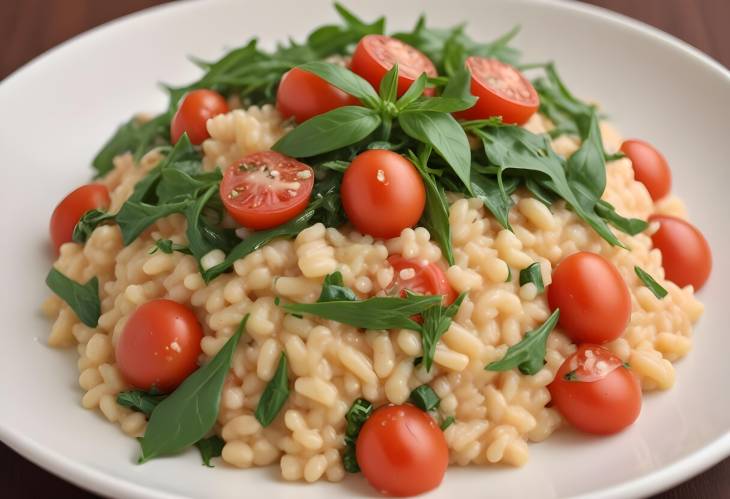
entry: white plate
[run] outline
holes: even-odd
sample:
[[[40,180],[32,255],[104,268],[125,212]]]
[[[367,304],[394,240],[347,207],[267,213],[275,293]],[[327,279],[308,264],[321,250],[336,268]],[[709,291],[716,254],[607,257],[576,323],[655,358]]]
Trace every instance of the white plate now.
[[[137,497],[243,497],[255,489],[255,497],[322,498],[374,494],[361,477],[349,477],[343,484],[284,484],[275,468],[241,471],[221,466],[214,470],[203,468],[194,452],[175,458],[157,460],[142,466],[135,465],[136,444],[97,414],[81,409],[74,352],[58,352],[44,345],[49,326],[37,309],[48,292],[43,283],[50,261],[46,229],[52,207],[67,191],[90,178],[89,159],[117,125],[135,111],[161,109],[165,98],[154,86],[156,81],[182,83],[197,77],[196,69],[184,59],[188,53],[209,59],[257,34],[267,43],[292,35],[299,38],[315,26],[335,18],[328,0],[288,1],[177,3],[136,14],[87,33],[37,59],[0,84],[0,124],[2,233],[5,240],[0,250],[4,288],[1,306],[4,330],[0,356],[0,438],[24,455],[63,478],[106,495]],[[525,468],[487,467],[449,470],[442,486],[427,497],[621,497],[646,495],[680,482],[730,454],[730,391],[727,386],[730,345],[727,285],[730,281],[727,188],[730,183],[730,166],[727,159],[730,74],[715,62],[674,38],[625,18],[576,3],[493,0],[396,2],[389,0],[346,2],[367,19],[386,12],[390,29],[411,27],[419,11],[426,11],[433,22],[443,26],[469,20],[471,33],[487,41],[518,22],[524,28],[518,40],[527,61],[554,60],[576,94],[600,101],[624,132],[653,142],[669,157],[675,179],[675,190],[687,201],[692,219],[707,234],[716,257],[713,278],[700,295],[708,309],[696,331],[694,352],[677,364],[677,384],[671,391],[648,395],[639,422],[619,436],[595,439],[563,430],[543,444],[530,445],[531,459]]]

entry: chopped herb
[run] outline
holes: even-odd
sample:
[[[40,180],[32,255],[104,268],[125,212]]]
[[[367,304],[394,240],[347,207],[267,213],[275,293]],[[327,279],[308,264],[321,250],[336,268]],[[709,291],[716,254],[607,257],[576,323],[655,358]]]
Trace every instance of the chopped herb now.
[[[441,424],[440,427],[441,430],[444,431],[455,422],[455,418],[453,415],[449,415],[451,416],[446,417]]]
[[[345,435],[345,448],[343,454],[343,465],[346,471],[350,473],[356,473],[361,471],[356,459],[356,441],[362,426],[372,413],[373,407],[371,403],[364,399],[360,398],[355,400],[345,416],[347,424]]]
[[[357,299],[355,294],[351,289],[344,286],[342,274],[338,271],[326,276],[324,280],[322,290],[317,301],[319,303],[335,301],[356,301]]]
[[[284,352],[282,352],[276,371],[272,379],[268,383],[261,396],[254,415],[261,425],[265,427],[272,423],[283,407],[289,396],[290,390],[289,386],[287,358]]]
[[[644,284],[657,298],[662,299],[668,295],[668,291],[663,287],[649,274],[638,266],[635,266],[634,269],[636,274],[639,278]]]
[[[70,307],[81,321],[87,326],[93,328],[97,326],[99,317],[101,313],[101,307],[99,295],[99,283],[97,277],[93,277],[83,285],[67,277],[55,268],[51,268],[46,278],[46,283],[49,288]]]
[[[567,381],[576,381],[579,379],[575,370],[573,370],[568,372],[564,375],[564,379]]]
[[[521,270],[519,276],[519,283],[521,287],[528,283],[533,283],[536,287],[538,293],[542,293],[545,290],[541,272],[541,265],[537,262],[535,262],[526,268]]]
[[[429,385],[423,384],[414,389],[410,394],[409,401],[414,405],[426,412],[429,412],[437,409],[441,401],[439,397]]]
[[[487,365],[485,369],[493,371],[506,371],[517,367],[523,374],[530,375],[536,374],[545,365],[546,344],[549,334],[553,329],[557,323],[559,316],[559,309],[556,309],[546,321],[534,331],[527,332],[522,340],[508,349],[505,355],[501,360],[493,362]]]
[[[414,358],[413,363],[414,367],[416,367],[423,363],[423,356],[419,356]]]
[[[225,445],[225,441],[217,435],[214,435],[209,437],[201,439],[194,444],[197,449],[199,450],[203,465],[209,467],[214,467],[210,462],[211,459],[222,455],[222,450]]]
[[[147,392],[140,390],[131,390],[129,391],[120,392],[117,396],[116,401],[119,405],[130,408],[135,411],[140,412],[149,417],[156,406],[168,396],[165,394],[158,394]]]

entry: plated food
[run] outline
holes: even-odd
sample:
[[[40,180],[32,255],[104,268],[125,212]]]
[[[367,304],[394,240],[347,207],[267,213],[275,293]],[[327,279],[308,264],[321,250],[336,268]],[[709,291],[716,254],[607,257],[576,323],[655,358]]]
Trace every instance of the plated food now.
[[[60,254],[48,281],[56,296],[44,307],[55,320],[49,342],[58,345],[78,343],[84,407],[97,409],[131,435],[142,436],[142,461],[197,445],[205,459],[221,452],[224,462],[241,467],[278,463],[286,480],[337,480],[360,467],[376,489],[395,494],[417,493],[439,484],[447,463],[525,463],[528,442],[546,439],[564,420],[593,433],[614,433],[634,421],[640,411],[640,389],[670,388],[674,373],[671,363],[691,349],[691,327],[703,310],[692,294],[708,277],[711,257],[703,236],[684,220],[682,202],[652,187],[652,175],[668,184],[666,163],[656,151],[642,162],[618,137],[592,107],[571,96],[551,64],[536,68],[534,84],[521,73],[507,37],[487,45],[472,41],[459,28],[436,32],[420,22],[412,32],[384,37],[382,20],[368,25],[342,10],[346,25],[316,29],[303,46],[288,46],[268,54],[250,44],[205,67],[205,77],[187,88],[171,89],[171,109],[149,120],[131,120],[111,139],[94,162],[100,176],[95,185],[73,193],[59,205],[51,223]],[[429,472],[417,471],[403,453],[428,458]],[[415,442],[401,429],[406,425],[424,432]],[[398,472],[399,482],[389,483],[384,469]]]

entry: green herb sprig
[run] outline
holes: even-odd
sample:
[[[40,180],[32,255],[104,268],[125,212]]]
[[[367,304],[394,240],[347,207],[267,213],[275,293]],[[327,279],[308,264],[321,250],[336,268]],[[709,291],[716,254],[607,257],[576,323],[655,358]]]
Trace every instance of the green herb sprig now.
[[[273,377],[268,383],[261,396],[254,415],[261,425],[265,427],[270,425],[274,420],[285,404],[289,396],[288,364],[286,355],[282,351],[277,368]]]
[[[485,369],[492,371],[506,371],[517,367],[523,374],[530,375],[536,374],[545,364],[546,345],[548,336],[558,322],[560,310],[556,309],[551,315],[543,324],[533,331],[527,332],[522,340],[518,343],[508,348],[507,352],[501,360],[493,362],[487,365]]]
[[[662,286],[648,273],[638,266],[634,266],[634,270],[636,274],[646,287],[659,299],[663,299],[668,295],[668,291]]]
[[[345,434],[345,448],[343,452],[343,465],[346,471],[350,473],[358,473],[360,470],[356,457],[356,440],[363,425],[372,413],[373,407],[371,403],[364,399],[360,398],[355,400],[348,411],[345,418],[347,423]]]
[[[101,312],[101,307],[99,293],[99,282],[97,277],[92,278],[83,285],[69,278],[59,271],[52,267],[46,278],[46,283],[48,287],[72,309],[82,323],[89,327],[96,328]]]

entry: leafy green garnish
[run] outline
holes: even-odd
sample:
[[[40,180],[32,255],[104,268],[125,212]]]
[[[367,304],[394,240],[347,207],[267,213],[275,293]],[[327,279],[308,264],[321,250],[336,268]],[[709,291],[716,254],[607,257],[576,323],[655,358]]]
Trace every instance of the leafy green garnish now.
[[[347,423],[345,434],[345,448],[343,454],[343,465],[346,471],[350,473],[356,473],[361,471],[356,459],[356,441],[362,426],[372,413],[373,407],[371,403],[364,399],[360,398],[355,400],[348,411],[345,418]]]
[[[507,352],[501,360],[493,362],[487,365],[485,369],[493,371],[506,371],[517,367],[523,374],[530,375],[534,375],[542,368],[545,363],[546,345],[548,336],[557,323],[560,313],[557,308],[546,321],[539,327],[533,331],[527,332],[522,340],[518,343],[508,348]]]
[[[171,254],[176,251],[185,254],[192,254],[188,246],[183,245],[176,243],[169,239],[157,239],[154,246],[150,251],[150,254],[153,254],[159,251],[166,254]]]
[[[668,295],[668,291],[663,287],[649,274],[638,266],[634,266],[634,270],[636,274],[639,278],[644,284],[657,298],[662,299]]]
[[[455,422],[455,418],[453,415],[449,415],[451,416],[446,417],[441,424],[440,427],[441,430],[444,431]]]
[[[86,212],[79,220],[74,228],[72,236],[72,241],[82,244],[86,242],[96,227],[106,222],[113,221],[115,217],[114,215],[98,209],[93,209]]]
[[[158,404],[168,396],[165,394],[156,394],[139,390],[130,390],[128,391],[120,392],[117,396],[116,401],[119,405],[130,408],[135,411],[140,412],[148,416],[149,416]]]
[[[222,389],[230,367],[232,357],[249,316],[246,315],[235,332],[209,363],[194,372],[171,394],[157,405],[152,412],[144,436],[139,439],[142,452],[138,463],[143,463],[159,456],[174,454],[193,445],[207,434],[216,422],[219,410]]]
[[[339,271],[334,272],[325,277],[320,295],[317,301],[319,303],[337,301],[356,301],[357,297],[353,291],[345,286],[342,275]]]
[[[64,275],[64,274],[52,267],[46,278],[46,283],[48,287],[72,309],[82,323],[89,327],[96,327],[101,313],[101,308],[99,294],[99,284],[97,276],[92,278],[84,284],[80,284]]]
[[[217,435],[213,435],[198,441],[193,445],[199,450],[203,465],[209,467],[214,467],[210,461],[213,458],[222,456],[222,450],[225,445],[225,441]]]
[[[427,372],[431,369],[437,343],[450,326],[452,319],[458,310],[467,293],[463,291],[453,303],[446,307],[442,306],[440,303],[427,309],[423,312],[423,325],[417,330],[421,331],[423,350],[423,362]],[[439,299],[442,296],[438,295]]]
[[[536,287],[538,293],[542,293],[545,289],[542,277],[541,268],[539,262],[534,262],[526,268],[521,270],[519,276],[519,283],[521,287],[528,283],[533,283]]]
[[[424,411],[429,412],[437,409],[441,401],[440,397],[435,392],[429,385],[423,384],[411,391],[409,398],[409,402]]]
[[[256,418],[262,426],[266,427],[272,423],[286,402],[289,396],[288,366],[286,354],[282,352],[280,358],[277,368],[273,377],[268,383],[259,400],[255,413]]]

